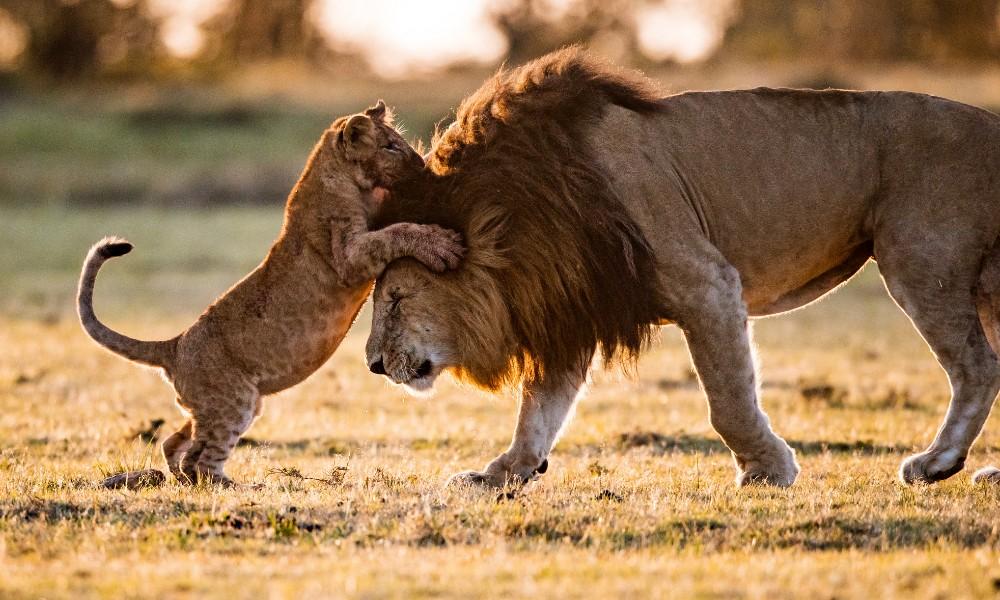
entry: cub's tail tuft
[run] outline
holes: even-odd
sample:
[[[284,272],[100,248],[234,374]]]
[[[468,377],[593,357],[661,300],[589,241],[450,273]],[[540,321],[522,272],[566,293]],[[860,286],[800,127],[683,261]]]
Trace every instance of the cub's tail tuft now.
[[[81,324],[88,335],[96,342],[110,351],[133,361],[152,366],[169,369],[174,361],[177,338],[163,341],[142,341],[121,334],[108,327],[97,318],[93,308],[93,296],[97,275],[101,267],[108,259],[125,255],[133,249],[132,243],[117,237],[105,237],[91,248],[84,263],[78,288],[77,303],[78,312]]]
[[[126,240],[116,237],[106,237],[95,245],[94,247],[100,254],[105,259],[109,258],[120,257],[132,251],[133,245]]]

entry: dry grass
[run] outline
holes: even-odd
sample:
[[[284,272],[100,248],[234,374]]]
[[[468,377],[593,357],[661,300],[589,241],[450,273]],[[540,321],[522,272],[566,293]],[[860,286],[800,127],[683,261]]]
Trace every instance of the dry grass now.
[[[5,212],[5,236],[25,248],[26,259],[0,261],[0,281],[15,299],[0,316],[0,592],[2,597],[423,597],[877,597],[928,598],[993,595],[1000,584],[1000,490],[973,487],[966,472],[938,486],[907,488],[894,477],[900,459],[930,441],[947,405],[947,385],[942,373],[870,269],[840,294],[804,311],[756,324],[764,377],[764,402],[777,429],[798,447],[804,472],[791,490],[734,489],[731,460],[708,425],[705,406],[677,331],[665,330],[660,343],[644,356],[635,378],[600,372],[541,480],[513,499],[442,490],[441,482],[455,470],[479,467],[504,447],[512,428],[515,402],[445,383],[433,398],[411,399],[366,372],[362,352],[368,321],[366,314],[330,363],[302,385],[272,399],[227,468],[238,481],[264,483],[258,491],[167,486],[137,492],[104,490],[97,485],[105,470],[143,467],[149,460],[150,421],[164,418],[166,431],[182,422],[158,376],[100,351],[84,337],[68,308],[77,263],[91,240],[115,231],[137,242],[137,255],[108,265],[98,287],[97,311],[116,327],[145,338],[174,333],[186,325],[209,300],[260,258],[281,217],[276,210],[232,210],[219,214]],[[978,442],[969,468],[1000,462],[1000,438],[994,425]],[[58,242],[32,244],[33,231],[62,231]]]

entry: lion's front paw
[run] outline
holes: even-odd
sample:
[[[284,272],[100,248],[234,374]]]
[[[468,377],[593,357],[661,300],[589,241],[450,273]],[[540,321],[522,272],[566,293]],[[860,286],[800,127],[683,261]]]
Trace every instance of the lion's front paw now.
[[[427,244],[414,256],[430,269],[436,272],[442,272],[449,269],[457,268],[466,251],[460,234],[449,229],[433,225],[423,226],[428,237]]]
[[[966,457],[956,450],[950,450],[938,451],[930,450],[905,459],[900,468],[900,477],[906,484],[925,483],[931,483],[949,478],[963,469]]]
[[[736,459],[739,469],[737,480],[738,486],[759,485],[767,485],[779,487],[790,487],[796,479],[799,472],[799,467],[795,459],[794,451],[785,443],[779,439],[775,447],[767,452],[749,459]]]
[[[526,467],[520,468],[516,465],[508,466],[504,457],[500,457],[488,466],[485,471],[464,471],[451,476],[446,483],[446,487],[470,487],[497,490],[505,488],[514,488],[521,487],[538,476],[545,473],[548,468],[548,460],[544,458],[536,468]]]

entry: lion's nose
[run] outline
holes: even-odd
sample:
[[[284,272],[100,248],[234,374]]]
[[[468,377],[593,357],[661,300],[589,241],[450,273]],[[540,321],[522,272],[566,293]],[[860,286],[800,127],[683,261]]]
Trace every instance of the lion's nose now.
[[[378,360],[370,364],[369,368],[372,373],[379,375],[386,375],[386,373],[383,361],[380,357]]]

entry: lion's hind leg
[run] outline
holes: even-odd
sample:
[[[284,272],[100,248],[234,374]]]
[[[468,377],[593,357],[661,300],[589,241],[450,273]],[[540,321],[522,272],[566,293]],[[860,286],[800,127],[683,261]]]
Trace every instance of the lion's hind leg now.
[[[950,244],[947,248],[934,247],[926,236],[894,235],[881,238],[898,242],[880,249],[876,238],[876,254],[888,291],[930,347],[950,380],[952,395],[946,416],[932,443],[926,450],[905,460],[900,469],[900,476],[906,483],[932,482],[948,478],[963,469],[969,450],[981,431],[1000,387],[1000,364],[980,320],[975,291],[980,269],[979,257],[983,255],[971,244]],[[909,246],[907,251],[897,240],[922,239],[920,247]]]
[[[976,306],[980,321],[989,342],[995,353],[1000,355],[1000,242],[992,248],[983,261],[976,290]]]
[[[995,244],[984,260],[979,276],[979,280],[976,290],[976,305],[980,321],[986,336],[995,353],[1000,354],[1000,244]],[[1000,469],[990,465],[979,470],[972,477],[973,483],[1000,484]]]
[[[1000,484],[1000,469],[992,466],[985,467],[977,471],[972,478],[973,483],[980,484],[993,484],[995,485]]]

